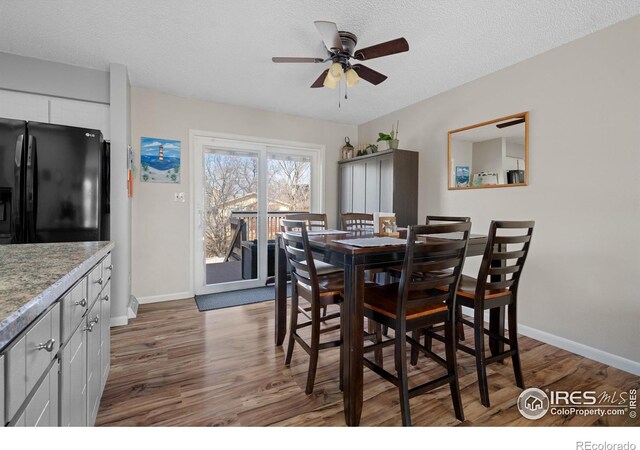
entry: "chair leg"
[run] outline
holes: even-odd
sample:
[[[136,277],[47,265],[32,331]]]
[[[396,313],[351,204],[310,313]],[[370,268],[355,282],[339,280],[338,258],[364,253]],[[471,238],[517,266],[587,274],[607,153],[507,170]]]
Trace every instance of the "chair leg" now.
[[[512,360],[516,384],[520,389],[525,389],[524,381],[521,366],[517,333],[517,324],[516,309],[514,303],[508,306],[509,341],[510,345],[510,349],[516,351],[512,356]]]
[[[475,347],[476,365],[481,403],[486,407],[490,407],[489,399],[485,360],[484,337],[484,322],[483,311],[478,308],[474,314],[474,335]]]
[[[379,365],[382,369],[383,365],[383,349],[378,349],[374,351],[374,359],[375,363]],[[375,342],[377,343],[382,342],[382,327],[379,323],[375,322],[374,324],[375,332]]]
[[[285,361],[285,365],[289,367],[292,357],[292,355],[295,343],[294,334],[296,333],[298,317],[299,311],[298,313],[299,300],[297,290],[297,288],[294,281],[292,284],[291,303],[291,311],[290,322],[289,337],[288,348]]]
[[[308,374],[305,393],[310,395],[313,391],[318,360],[320,333],[320,306],[316,304],[312,306],[312,317],[311,332],[310,351],[311,349]]]
[[[456,310],[456,327],[459,341],[464,341],[465,339],[464,325],[462,322],[462,309],[461,305],[457,305]]]
[[[464,416],[463,407],[461,399],[457,369],[457,362],[456,357],[458,330],[455,322],[445,322],[445,348],[447,368],[448,374],[453,376],[450,386],[451,394],[455,415],[458,420],[464,421]]]
[[[401,413],[403,426],[411,426],[411,421],[409,399],[408,389],[407,368],[406,345],[406,334],[403,326],[397,328],[395,334],[395,363],[396,367],[400,400]]]
[[[417,364],[419,355],[419,351],[417,346],[413,345],[411,347],[410,365],[414,366]],[[412,332],[412,337],[415,341],[419,342],[420,340],[421,330],[415,330],[413,331]]]
[[[430,352],[432,349],[432,339],[430,335],[426,332],[424,334],[424,345]],[[433,326],[428,326],[427,328],[426,326],[426,331],[428,331]]]
[[[382,328],[382,334],[387,337],[388,337],[388,327],[385,325],[383,325]]]

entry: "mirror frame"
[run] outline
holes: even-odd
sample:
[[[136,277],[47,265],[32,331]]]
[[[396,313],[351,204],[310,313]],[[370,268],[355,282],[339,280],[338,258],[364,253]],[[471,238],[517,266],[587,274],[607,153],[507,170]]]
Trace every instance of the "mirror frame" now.
[[[448,169],[447,184],[448,190],[458,190],[481,189],[496,188],[515,187],[528,186],[529,180],[529,112],[527,111],[480,123],[449,131],[448,136],[447,169]],[[478,186],[452,187],[451,172],[451,142],[453,134],[480,127],[506,121],[512,119],[517,119],[523,117],[525,126],[525,164],[524,183],[487,185]]]

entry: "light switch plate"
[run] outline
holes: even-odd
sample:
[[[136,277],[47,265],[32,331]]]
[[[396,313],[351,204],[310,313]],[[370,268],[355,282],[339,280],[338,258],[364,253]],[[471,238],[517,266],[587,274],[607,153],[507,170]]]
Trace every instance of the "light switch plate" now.
[[[183,192],[174,192],[174,202],[180,202],[184,203],[185,201],[185,193]]]

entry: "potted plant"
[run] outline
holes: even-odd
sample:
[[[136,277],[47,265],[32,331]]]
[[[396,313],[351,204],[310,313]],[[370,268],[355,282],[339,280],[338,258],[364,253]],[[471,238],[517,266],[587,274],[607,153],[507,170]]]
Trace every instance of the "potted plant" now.
[[[394,128],[392,124],[392,131],[388,134],[380,132],[378,137],[377,142],[383,141],[387,141],[389,149],[397,149],[399,144],[398,136],[398,132],[399,120]]]

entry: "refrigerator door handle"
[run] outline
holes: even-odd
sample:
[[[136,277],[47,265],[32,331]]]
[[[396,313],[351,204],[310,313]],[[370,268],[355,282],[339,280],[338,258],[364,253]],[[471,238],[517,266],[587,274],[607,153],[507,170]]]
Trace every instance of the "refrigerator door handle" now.
[[[26,220],[27,226],[27,242],[35,242],[36,207],[37,203],[35,186],[36,154],[36,138],[33,136],[29,136],[28,141],[26,169],[26,210],[27,216]]]
[[[12,204],[13,223],[12,238],[12,243],[18,243],[22,242],[22,221],[21,212],[23,200],[22,195],[22,166],[23,154],[24,134],[20,134],[16,139],[15,158],[14,164],[15,194]]]

